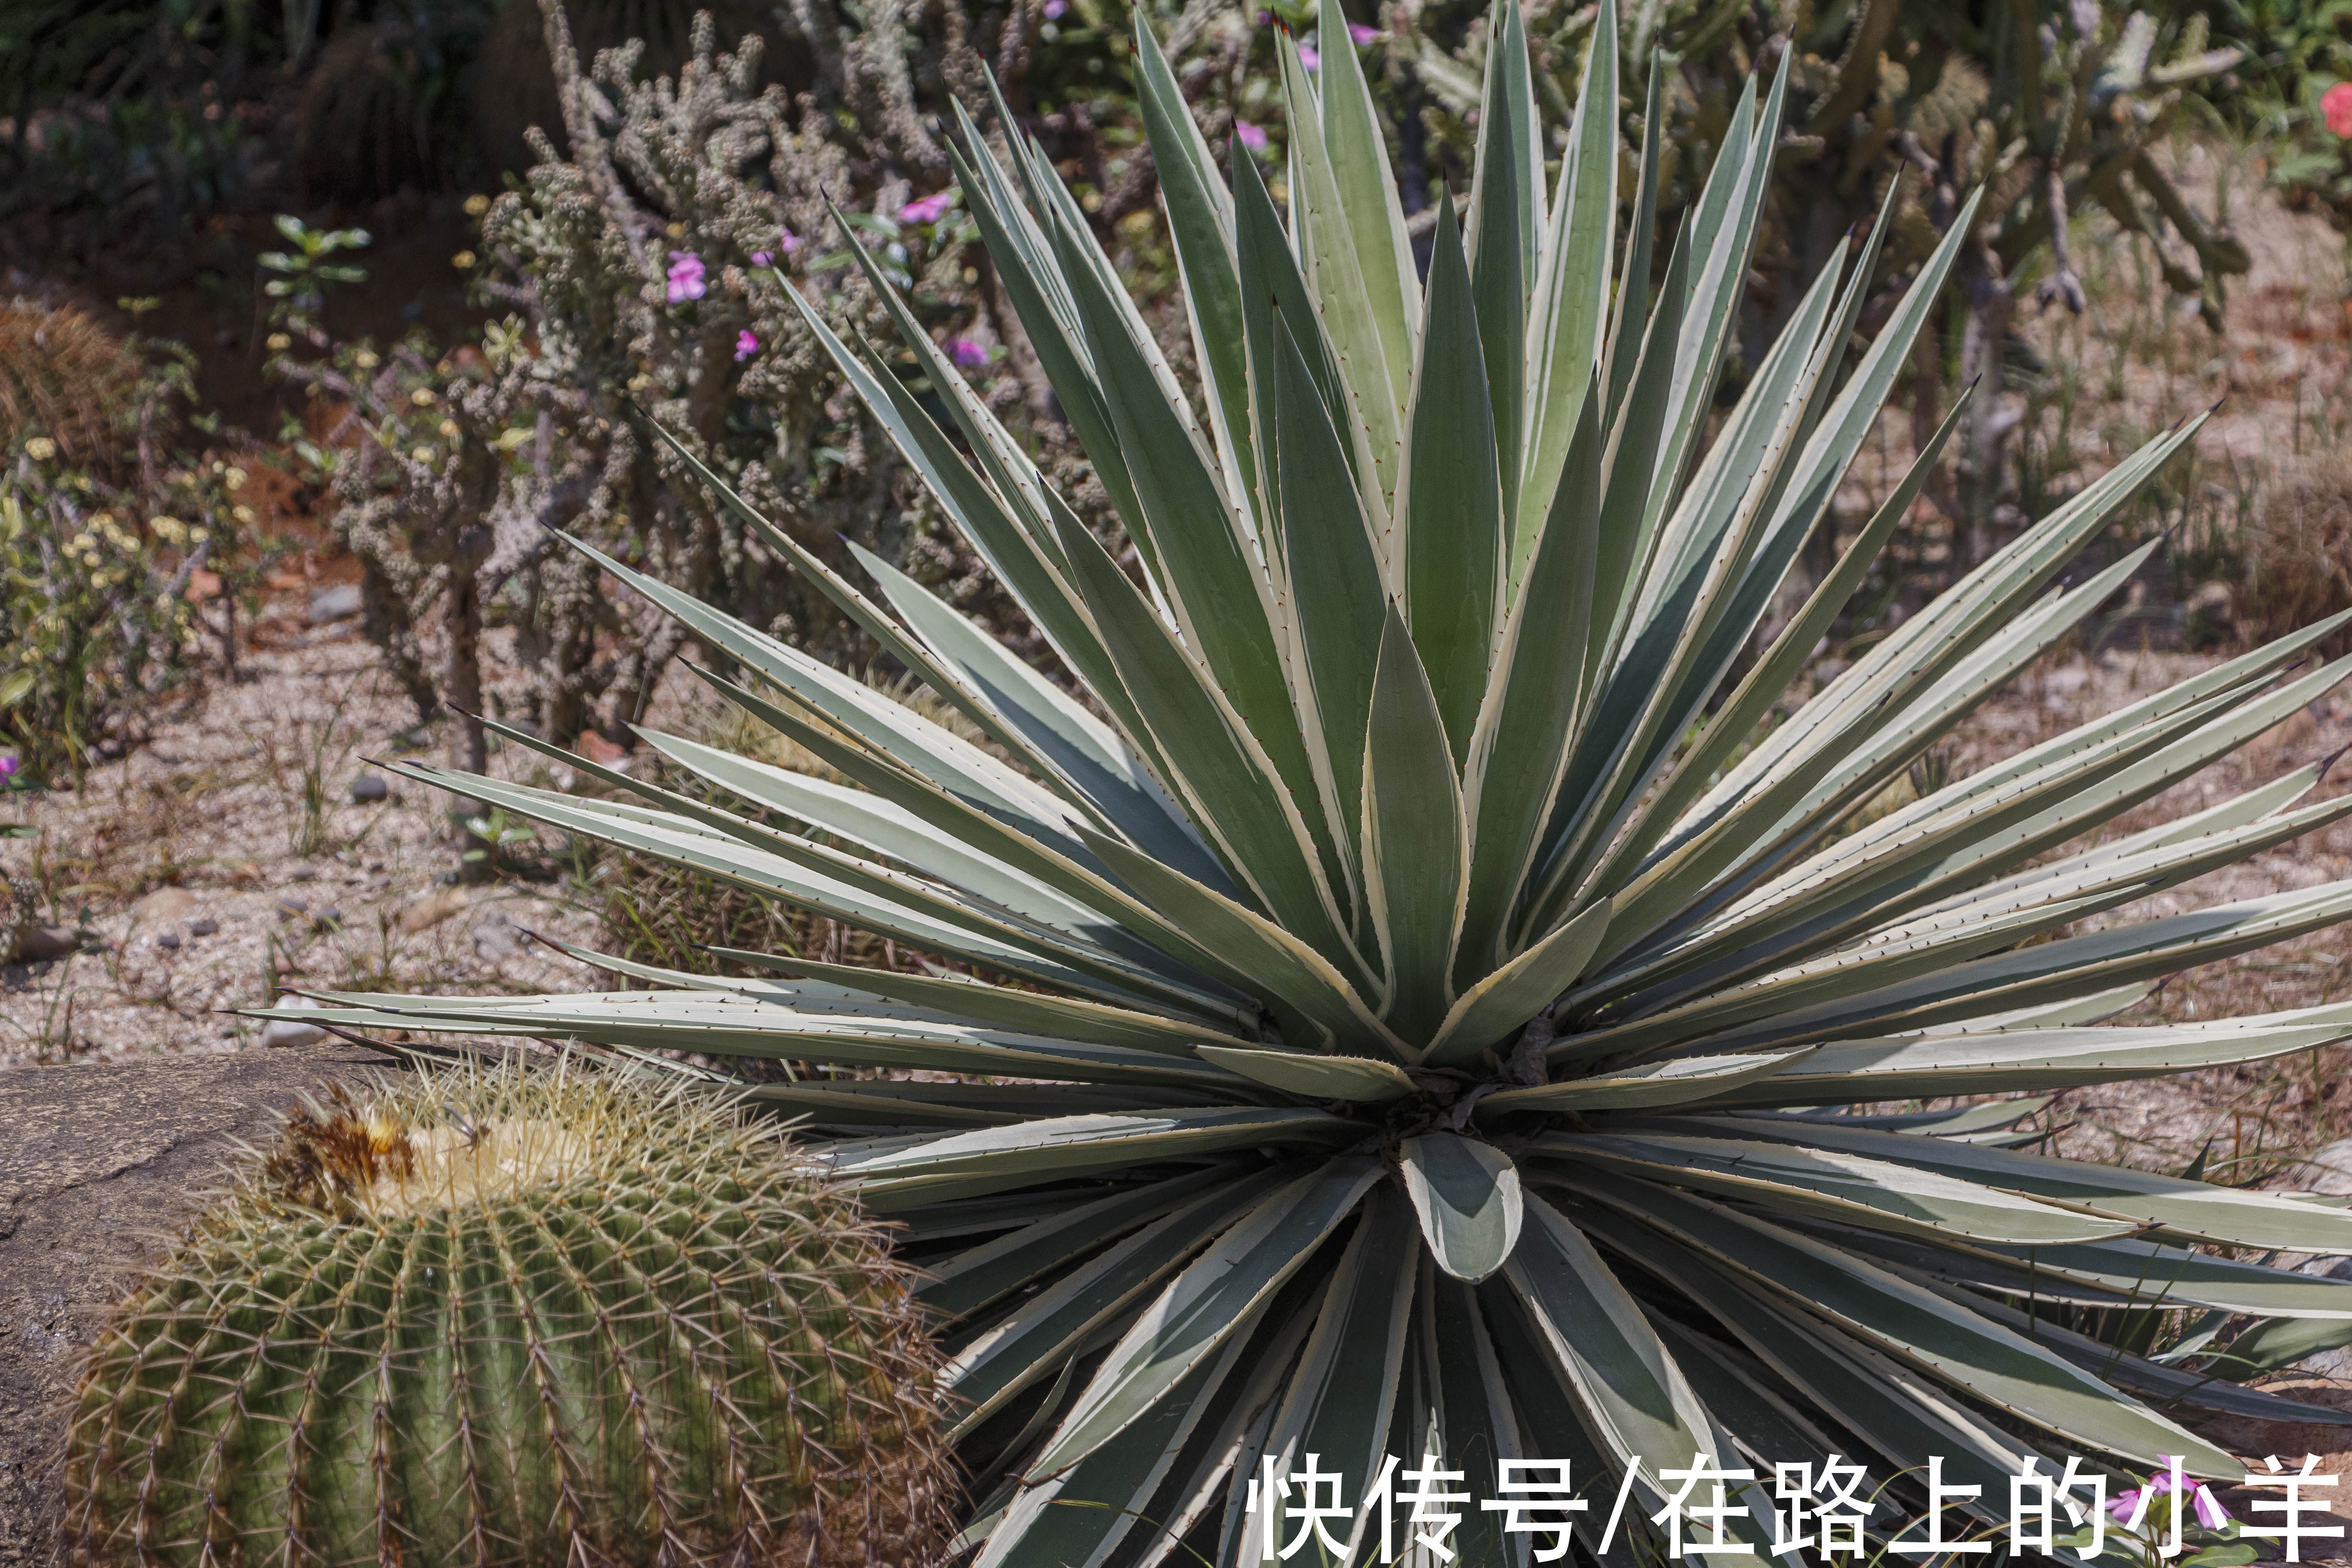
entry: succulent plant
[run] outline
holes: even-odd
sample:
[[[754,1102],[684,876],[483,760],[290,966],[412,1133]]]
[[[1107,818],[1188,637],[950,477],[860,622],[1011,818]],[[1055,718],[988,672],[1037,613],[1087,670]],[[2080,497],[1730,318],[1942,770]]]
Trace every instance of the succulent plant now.
[[[1060,658],[1045,674],[868,552],[875,599],[737,501],[740,515],[986,738],[975,745],[826,665],[605,555],[591,557],[731,664],[711,684],[845,779],[822,782],[652,731],[646,739],[740,810],[571,759],[610,799],[409,770],[558,826],[761,891],[975,971],[917,976],[740,952],[740,979],[597,961],[656,989],[505,999],[335,996],[327,1016],[367,1026],[485,1031],[809,1064],[813,1077],[750,1091],[812,1120],[810,1158],[898,1221],[940,1318],[980,1564],[1257,1562],[1245,1482],[1319,1458],[1355,1505],[1383,1458],[1435,1455],[1491,1499],[1498,1457],[1568,1459],[1593,1533],[1621,1483],[1656,1510],[1665,1466],[1857,1457],[1872,1467],[1878,1538],[1902,1527],[1926,1458],[1996,1518],[2029,1458],[2183,1455],[2191,1474],[2235,1475],[2236,1462],[2155,1406],[2295,1407],[2215,1378],[2217,1336],[2167,1363],[2077,1333],[2053,1314],[2104,1307],[2352,1321],[2352,1288],[2239,1261],[2232,1248],[2352,1249],[2352,1215],[2304,1200],[2031,1152],[2049,1089],[2277,1057],[2352,1033],[2352,1007],[2191,1025],[2104,1025],[2164,973],[2242,952],[2352,914],[2346,881],[2151,920],[2116,914],[2137,899],[2351,813],[2306,766],[2193,817],[2103,838],[2118,816],[2293,714],[2352,667],[2297,668],[2323,624],[1979,770],[1892,797],[1917,758],[2127,582],[2148,551],[2053,589],[2075,552],[2196,430],[2168,431],[1814,689],[1806,660],[1940,455],[1955,410],[1784,630],[1743,658],[1793,557],[1829,510],[1970,229],[1964,212],[1869,342],[1854,340],[1886,225],[1835,254],[1726,410],[1716,399],[1781,132],[1787,82],[1748,83],[1707,183],[1670,239],[1654,224],[1658,77],[1633,190],[1619,186],[1616,30],[1605,5],[1557,173],[1547,167],[1518,10],[1506,4],[1488,55],[1475,181],[1461,209],[1441,193],[1423,275],[1357,62],[1333,46],[1311,79],[1286,44],[1288,223],[1246,154],[1222,176],[1147,28],[1136,57],[1202,379],[1181,382],[1034,142],[993,155],[966,121],[963,197],[1135,552],[1129,566],[1082,524],[906,310],[897,322],[928,395],[861,336],[808,321]],[[1472,1510],[1453,1544],[1475,1563],[1507,1558],[1500,1515]]]
[[[586,1068],[578,1063],[435,1072],[306,1105],[158,1266],[137,1279],[96,1341],[69,1433],[67,1542],[79,1562],[164,1565],[276,1560],[330,1564],[904,1563],[938,1539],[947,1492],[929,1389],[935,1357],[877,1232],[835,1186],[792,1172],[770,1132],[687,1085]]]

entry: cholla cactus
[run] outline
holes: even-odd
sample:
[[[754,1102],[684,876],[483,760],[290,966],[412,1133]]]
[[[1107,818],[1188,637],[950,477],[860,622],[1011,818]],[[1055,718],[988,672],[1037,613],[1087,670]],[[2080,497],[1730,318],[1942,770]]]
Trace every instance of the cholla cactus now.
[[[900,1273],[845,1196],[791,1170],[773,1138],[716,1101],[572,1064],[434,1074],[304,1108],[163,1264],[134,1285],[95,1344],[69,1436],[68,1541],[79,1562],[157,1565],[276,1559],[326,1564],[919,1563],[948,1500],[929,1397],[933,1362]]]

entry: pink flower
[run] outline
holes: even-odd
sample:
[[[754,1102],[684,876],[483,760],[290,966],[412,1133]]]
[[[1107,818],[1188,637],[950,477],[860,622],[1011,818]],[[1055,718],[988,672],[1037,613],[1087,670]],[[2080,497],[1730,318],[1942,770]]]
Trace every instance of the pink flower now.
[[[1265,131],[1255,124],[1244,121],[1235,120],[1234,127],[1234,137],[1245,148],[1254,153],[1264,153],[1269,144]]]
[[[1380,37],[1380,29],[1365,25],[1352,22],[1348,25],[1348,32],[1352,42],[1359,46],[1370,45]]]
[[[950,205],[951,193],[941,192],[906,204],[898,211],[897,219],[903,224],[933,224],[945,215]]]
[[[1056,20],[1066,12],[1066,0],[1046,0],[1042,9],[1044,17],[1048,20]]]
[[[697,255],[686,251],[670,251],[667,273],[667,300],[674,304],[699,299],[707,292],[705,265]]]
[[[19,759],[13,755],[0,755],[0,780],[11,779],[19,772],[21,764]]]
[[[1319,67],[1319,52],[1312,46],[1301,44],[1298,48],[1298,58],[1302,68],[1307,71],[1317,71]]]
[[[778,253],[789,257],[796,252],[801,243],[798,237],[787,227],[779,227],[779,238],[773,250],[764,249],[751,253],[750,259],[754,266],[766,267],[772,265]]]
[[[2322,113],[2330,131],[2342,139],[2352,139],[2352,81],[2338,81],[2326,89],[2319,100]]]
[[[2128,1489],[2114,1500],[2107,1510],[2116,1521],[2127,1526],[2161,1495],[2179,1489],[2188,1492],[2199,1525],[2215,1531],[2230,1521],[2231,1516],[2208,1484],[2192,1480],[2179,1473],[2179,1459],[2172,1456],[2158,1456],[2166,1460],[2168,1468],[2150,1477],[2145,1487]]]
[[[737,363],[745,361],[757,352],[760,346],[759,341],[753,332],[747,329],[740,331],[735,348],[734,358]]]
[[[952,363],[961,369],[972,370],[985,367],[991,360],[988,350],[970,338],[958,337],[948,342],[948,351]]]

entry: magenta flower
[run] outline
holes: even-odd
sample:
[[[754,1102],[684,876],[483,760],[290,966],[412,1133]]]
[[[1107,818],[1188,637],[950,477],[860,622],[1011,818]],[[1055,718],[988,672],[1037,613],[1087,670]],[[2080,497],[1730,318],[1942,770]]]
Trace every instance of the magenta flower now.
[[[1234,137],[1245,148],[1254,153],[1264,153],[1269,144],[1265,131],[1255,124],[1244,121],[1235,120],[1234,127]]]
[[[0,755],[0,780],[11,779],[19,772],[21,764],[19,759],[13,755]]]
[[[778,241],[772,250],[767,249],[752,252],[750,258],[754,266],[768,267],[773,264],[778,254],[789,257],[796,252],[801,243],[798,237],[786,226],[780,226]]]
[[[1298,48],[1298,58],[1302,68],[1307,71],[1317,71],[1319,68],[1319,53],[1314,46],[1301,44]]]
[[[962,336],[951,340],[947,346],[951,362],[960,369],[973,370],[984,367],[990,363],[990,355],[987,349],[972,340]]]
[[[757,352],[760,346],[759,341],[753,332],[747,329],[740,331],[735,348],[734,358],[737,363],[745,361]]]
[[[2231,1516],[2208,1484],[2177,1476],[2178,1460],[2172,1456],[2159,1456],[2167,1460],[2168,1469],[2152,1475],[2145,1487],[2124,1491],[2109,1506],[2110,1516],[2128,1526],[2160,1495],[2174,1490],[2177,1478],[2183,1489],[2187,1490],[2199,1525],[2215,1531],[2230,1521]]]
[[[1348,31],[1352,42],[1359,46],[1369,45],[1379,38],[1380,29],[1365,25],[1352,22],[1348,25]]]
[[[1066,12],[1066,0],[1046,0],[1042,9],[1044,17],[1048,20],[1056,20]]]
[[[696,254],[685,251],[670,251],[667,273],[667,300],[673,304],[700,299],[707,291],[705,265]]]
[[[898,211],[898,221],[906,224],[932,224],[938,222],[949,209],[951,198],[950,193],[942,192],[908,203]]]

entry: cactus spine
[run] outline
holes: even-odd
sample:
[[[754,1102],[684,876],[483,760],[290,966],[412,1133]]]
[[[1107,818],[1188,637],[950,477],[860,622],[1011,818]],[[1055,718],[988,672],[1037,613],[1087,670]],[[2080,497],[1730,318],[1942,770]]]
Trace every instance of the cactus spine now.
[[[756,1123],[689,1093],[567,1064],[433,1073],[305,1107],[159,1266],[135,1281],[93,1349],[70,1431],[68,1542],[76,1561],[96,1564],[920,1564],[951,1497],[933,1417],[933,1352],[880,1237],[845,1196],[796,1170]]]

